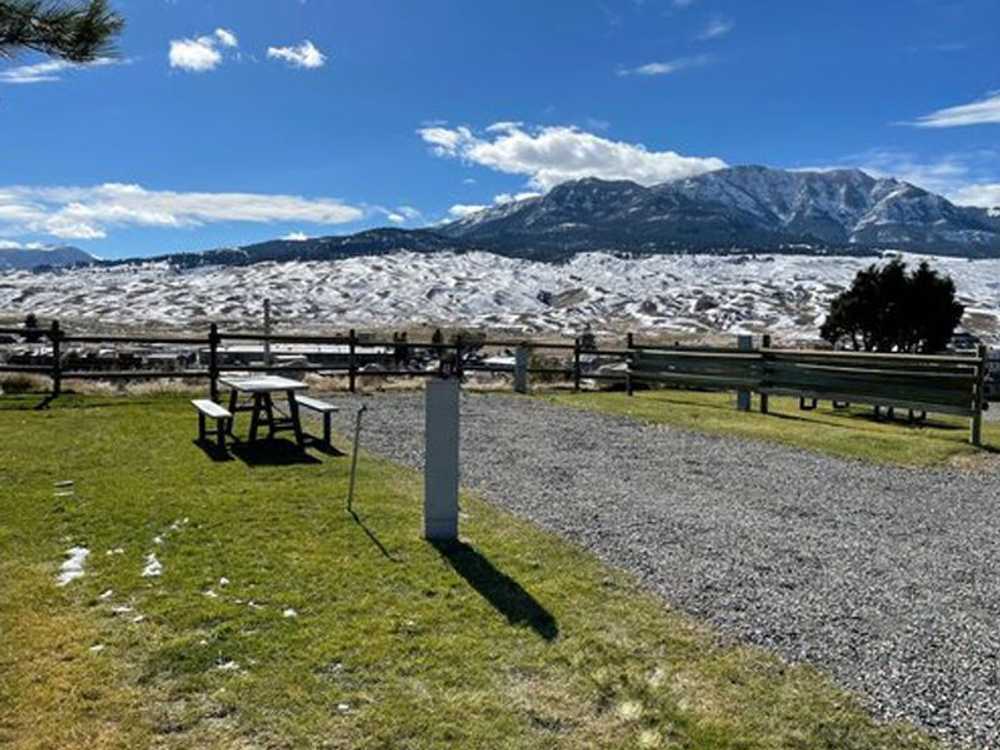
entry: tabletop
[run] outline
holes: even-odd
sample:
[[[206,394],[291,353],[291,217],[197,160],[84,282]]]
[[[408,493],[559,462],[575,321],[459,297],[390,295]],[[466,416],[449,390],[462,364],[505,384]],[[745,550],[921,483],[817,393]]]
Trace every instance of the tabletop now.
[[[293,391],[306,390],[308,385],[302,382],[278,376],[270,376],[245,377],[219,378],[220,384],[238,391],[248,393],[258,393],[284,391]]]

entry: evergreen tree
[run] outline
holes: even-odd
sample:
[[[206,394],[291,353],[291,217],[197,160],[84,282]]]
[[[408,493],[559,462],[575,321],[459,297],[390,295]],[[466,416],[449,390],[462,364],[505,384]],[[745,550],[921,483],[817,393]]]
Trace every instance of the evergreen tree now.
[[[109,8],[107,0],[82,0],[73,3],[55,2],[48,0],[0,0],[0,58],[12,58],[22,51],[32,51],[78,63],[86,63],[113,54],[113,43],[124,27],[124,19]]]
[[[930,268],[924,260],[914,272],[907,273],[906,264],[897,259],[880,268],[874,264],[858,273],[851,287],[836,297],[831,304],[830,312],[820,330],[821,336],[835,346],[846,340],[854,350],[895,352],[917,352],[928,353],[942,350],[947,344],[964,313],[964,307],[956,301],[955,286],[950,277],[942,276]]]

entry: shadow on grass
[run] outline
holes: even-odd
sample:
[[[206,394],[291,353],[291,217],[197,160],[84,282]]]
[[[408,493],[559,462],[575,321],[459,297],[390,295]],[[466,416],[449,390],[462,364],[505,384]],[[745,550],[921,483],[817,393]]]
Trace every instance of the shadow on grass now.
[[[381,542],[375,534],[368,527],[357,513],[353,510],[348,511],[353,518],[355,522],[364,532],[385,558],[393,562],[399,562],[388,550]]]
[[[549,642],[558,636],[558,625],[553,615],[516,581],[495,567],[489,559],[464,542],[446,542],[432,541],[431,543],[456,572],[460,575],[499,612],[504,615],[510,625],[529,626],[540,636]]]
[[[222,448],[215,442],[211,440],[202,441],[196,438],[192,441],[194,445],[201,449],[213,462],[229,462],[235,459],[226,449]]]
[[[284,439],[265,439],[252,442],[237,442],[230,445],[229,450],[237,458],[252,467],[257,466],[280,466],[321,464],[320,460],[309,454],[292,441]]]
[[[134,399],[120,399],[116,401],[82,402],[72,396],[64,396],[53,400],[50,395],[42,394],[0,394],[0,412],[7,411],[74,410],[102,409],[107,408],[127,408],[148,405],[153,402]]]

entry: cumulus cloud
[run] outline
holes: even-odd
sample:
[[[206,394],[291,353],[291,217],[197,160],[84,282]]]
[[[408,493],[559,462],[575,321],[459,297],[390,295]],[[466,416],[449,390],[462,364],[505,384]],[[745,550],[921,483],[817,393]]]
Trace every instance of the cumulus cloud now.
[[[648,63],[632,68],[618,68],[618,76],[625,76],[635,75],[640,76],[658,76],[674,74],[683,70],[707,65],[713,61],[710,55],[699,55],[697,56],[679,58],[669,61]]]
[[[438,127],[421,128],[418,133],[435,155],[486,167],[503,173],[526,175],[533,190],[545,191],[562,182],[589,177],[609,179],[628,179],[646,185],[687,177],[722,168],[727,165],[721,159],[683,156],[672,151],[651,151],[642,145],[606,139],[570,126],[532,128],[503,122],[504,128],[479,134],[464,126],[454,128]]]
[[[61,81],[63,74],[72,71],[121,64],[126,64],[131,61],[125,59],[99,58],[91,62],[83,64],[70,62],[63,60],[49,60],[35,64],[18,66],[0,71],[0,83],[9,84],[29,84]]]
[[[309,40],[305,40],[300,45],[279,47],[269,47],[267,51],[267,58],[281,60],[294,67],[313,69],[322,67],[326,61],[326,56]]]
[[[238,38],[233,31],[221,28],[218,28],[214,33],[216,38],[221,45],[226,47],[233,48],[238,47]]]
[[[219,66],[223,61],[223,54],[219,47],[233,49],[238,48],[238,39],[234,32],[223,28],[218,28],[210,35],[204,35],[196,38],[171,40],[168,54],[170,66],[191,72],[204,72],[212,70]]]
[[[275,194],[181,192],[149,190],[134,184],[108,183],[90,187],[0,187],[0,232],[7,235],[42,234],[65,239],[101,239],[114,227],[142,227],[185,228],[220,222],[241,222],[266,223],[282,221],[321,224],[338,224],[356,221],[364,217],[362,209],[328,198],[309,199],[298,196]]]
[[[917,127],[932,128],[944,128],[983,124],[1000,124],[1000,90],[989,93],[983,98],[972,103],[941,109],[919,118],[910,124]]]

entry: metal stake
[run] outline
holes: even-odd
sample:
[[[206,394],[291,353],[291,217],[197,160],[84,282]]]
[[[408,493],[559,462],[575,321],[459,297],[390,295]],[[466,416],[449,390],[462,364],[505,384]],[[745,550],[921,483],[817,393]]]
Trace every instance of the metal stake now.
[[[362,421],[362,416],[367,409],[367,405],[362,405],[357,412],[351,469],[349,487],[349,492],[347,500],[347,509],[352,512],[352,505],[354,492],[359,443]]]

